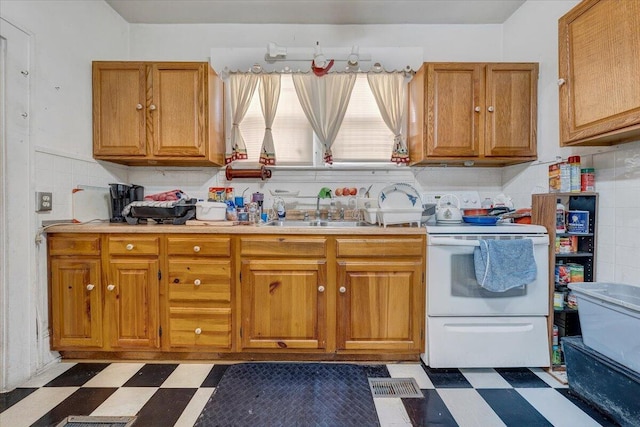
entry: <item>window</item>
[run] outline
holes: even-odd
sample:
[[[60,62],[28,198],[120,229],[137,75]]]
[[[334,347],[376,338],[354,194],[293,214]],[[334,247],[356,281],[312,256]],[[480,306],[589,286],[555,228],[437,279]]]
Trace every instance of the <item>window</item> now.
[[[391,164],[390,160],[393,146],[393,135],[384,122],[367,81],[366,74],[358,74],[342,126],[332,147],[334,163],[347,162],[377,162]],[[272,130],[276,154],[276,165],[322,165],[322,150],[299,103],[290,74],[283,74],[281,81],[281,92],[277,111]],[[240,126],[246,146],[249,161],[258,161],[264,133],[264,120],[262,114],[258,90],[257,89],[245,117]]]
[[[272,129],[276,156],[276,164],[283,165],[313,165],[314,150],[313,141],[313,131],[299,103],[292,80],[290,75],[283,74],[281,80],[281,91],[276,114]],[[258,162],[265,130],[265,125],[262,113],[258,89],[256,89],[250,106],[240,126],[247,150],[248,160]]]

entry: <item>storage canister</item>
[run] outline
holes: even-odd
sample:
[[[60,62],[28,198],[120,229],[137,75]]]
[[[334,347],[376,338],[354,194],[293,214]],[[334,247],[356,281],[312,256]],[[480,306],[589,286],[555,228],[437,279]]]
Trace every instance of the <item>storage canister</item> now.
[[[571,156],[567,159],[570,166],[570,192],[580,192],[581,188],[581,167],[580,169],[581,163],[580,156]]]
[[[595,191],[595,168],[585,168],[581,170],[581,191],[588,192]]]

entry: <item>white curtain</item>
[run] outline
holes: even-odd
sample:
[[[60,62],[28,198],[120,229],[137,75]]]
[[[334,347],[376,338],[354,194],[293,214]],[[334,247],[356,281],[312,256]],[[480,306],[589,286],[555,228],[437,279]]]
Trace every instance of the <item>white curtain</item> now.
[[[257,84],[259,76],[253,73],[234,73],[229,76],[231,116],[232,122],[231,134],[226,151],[226,157],[225,162],[229,163],[235,160],[247,159],[247,155],[246,146],[240,130],[239,126],[247,112]]]
[[[397,163],[409,163],[409,157],[406,142],[402,133],[402,127],[406,117],[407,89],[407,83],[404,73],[394,72],[389,73],[383,72],[369,72],[367,75],[369,85],[373,94],[383,119],[388,128],[394,133],[394,142],[391,161]]]
[[[261,74],[259,92],[262,112],[265,122],[265,132],[261,150],[259,162],[266,165],[275,165],[275,149],[272,132],[272,126],[275,118],[280,95],[281,83],[281,76],[278,72],[271,74]]]
[[[324,160],[328,165],[332,163],[331,147],[338,133],[348,106],[351,93],[356,80],[356,73],[329,74],[319,77],[310,73],[308,74],[293,74],[293,80],[298,98],[308,120],[324,147]]]

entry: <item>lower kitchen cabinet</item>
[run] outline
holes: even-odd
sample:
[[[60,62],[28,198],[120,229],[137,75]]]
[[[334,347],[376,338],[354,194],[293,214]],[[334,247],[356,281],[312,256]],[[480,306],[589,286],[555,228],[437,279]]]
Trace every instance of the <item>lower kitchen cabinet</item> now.
[[[423,255],[425,246],[423,239],[371,239],[338,239],[337,282],[338,289],[337,304],[337,351],[391,351],[419,352],[423,349],[425,316],[424,311],[425,296]]]
[[[115,349],[142,349],[147,348],[154,349],[159,347],[159,264],[157,259],[119,259],[109,259],[108,283],[106,287],[105,298],[106,323],[110,332],[110,346]]]
[[[241,317],[241,349],[304,350],[318,350],[326,347],[327,242],[325,237],[305,236],[250,236],[240,238],[241,273],[240,277]]]
[[[165,316],[166,331],[163,336],[163,348],[173,351],[230,350],[232,342],[231,287],[232,274],[230,257],[231,249],[229,237],[190,236],[168,236],[167,241],[168,275],[167,292],[167,308],[164,312]]]
[[[425,320],[420,318],[422,265],[420,261],[378,261],[353,262],[349,261],[338,262],[339,292],[337,302],[338,321],[337,340],[338,350],[420,350],[422,330],[421,325]]]
[[[242,326],[241,337],[243,349],[321,349],[325,347],[326,316],[326,260],[293,259],[285,260],[242,260]]]
[[[197,233],[54,233],[48,235],[51,332],[51,348],[71,358],[173,358],[177,359],[220,358],[343,360],[374,357],[392,360],[417,360],[424,347],[425,307],[424,263],[426,246],[424,235],[362,236],[252,234],[228,235]]]
[[[102,291],[101,280],[102,274],[100,254],[100,235],[85,235],[75,238],[70,235],[56,235],[48,240],[50,292],[51,297],[50,314],[52,328],[51,339],[53,349],[70,347],[101,348],[103,344],[103,334]]]
[[[90,258],[84,259],[80,257],[69,259],[62,259],[55,257],[50,261],[51,281],[51,297],[54,303],[51,307],[52,311],[52,341],[54,347],[102,347],[103,340],[102,329],[102,289],[100,285],[101,267],[99,258]]]

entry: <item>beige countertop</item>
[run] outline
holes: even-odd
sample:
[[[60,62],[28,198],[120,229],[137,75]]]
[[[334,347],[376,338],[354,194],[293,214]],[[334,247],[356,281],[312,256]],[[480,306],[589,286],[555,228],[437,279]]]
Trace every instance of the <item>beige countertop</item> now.
[[[63,224],[50,226],[46,229],[46,233],[118,233],[137,234],[160,233],[198,234],[262,234],[297,235],[302,234],[315,235],[423,235],[427,232],[424,227],[401,225],[358,227],[283,227],[246,225],[235,225],[230,222],[195,222],[189,221],[187,225],[168,225],[151,223],[147,224],[130,225],[125,223],[113,223]]]

